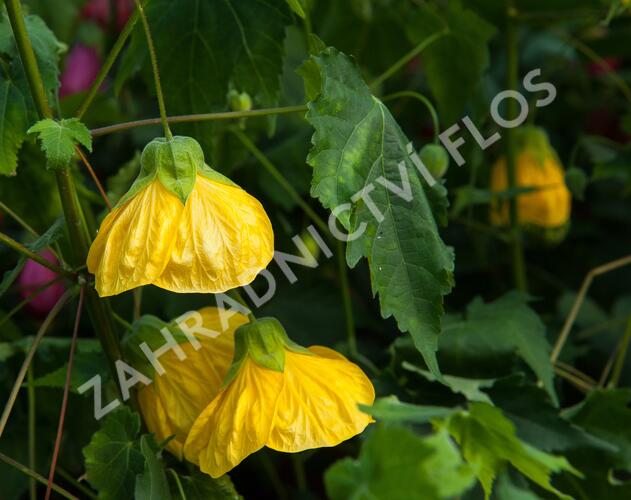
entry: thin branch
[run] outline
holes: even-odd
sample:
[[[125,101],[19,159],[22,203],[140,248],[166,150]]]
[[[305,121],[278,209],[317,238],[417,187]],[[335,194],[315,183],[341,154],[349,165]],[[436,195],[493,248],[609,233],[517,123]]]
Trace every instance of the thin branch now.
[[[631,339],[631,316],[630,316],[619,348],[616,355],[615,362],[610,380],[608,386],[614,388],[618,385],[624,366],[626,357]]]
[[[91,104],[98,91],[101,87],[104,81],[132,31],[139,17],[137,8],[127,22],[102,65],[91,87],[77,112],[77,118],[81,119]]]
[[[74,279],[75,275],[71,272],[65,270],[50,262],[46,259],[0,231],[0,243],[4,243],[9,247],[52,271],[58,274],[69,278]]]
[[[47,289],[54,284],[62,280],[63,278],[62,276],[58,276],[53,279],[45,283],[39,287],[34,290],[30,291],[29,295],[19,303],[11,310],[1,318],[0,322],[0,327],[24,307],[37,297],[40,293]]]
[[[22,464],[7,456],[0,452],[0,460],[24,473],[25,474],[43,484],[47,484],[47,480],[41,475]],[[53,491],[57,492],[65,498],[69,500],[79,500],[79,498],[73,495],[69,492],[61,487],[53,483],[52,487]]]
[[[399,98],[412,98],[418,100],[426,107],[430,114],[432,120],[434,131],[434,142],[438,144],[438,138],[440,131],[439,119],[436,110],[429,99],[419,92],[411,91],[400,91],[381,98],[383,102]]]
[[[173,137],[170,129],[166,111],[164,98],[162,89],[156,52],[148,21],[141,0],[135,0],[136,6],[144,28],[146,40],[151,62],[157,99],[159,108],[161,121],[166,139],[169,140]]]
[[[63,307],[76,292],[72,288],[64,293],[50,311],[38,331],[19,371],[1,417],[0,418],[0,438],[3,433],[23,382],[34,355],[42,339],[47,332],[50,326]]]
[[[63,395],[54,449],[49,474],[47,488],[45,496],[45,500],[49,500],[52,490],[52,486],[54,478],[56,465],[60,449],[67,406],[68,398],[71,382],[71,377],[79,327],[84,301],[85,291],[85,287],[81,286],[72,337],[67,367],[66,376]]]
[[[370,83],[370,88],[373,89],[378,86],[398,72],[403,67],[426,48],[437,40],[448,34],[448,30],[444,29],[433,34],[426,38],[410,51],[404,55]]]
[[[32,227],[12,210],[5,204],[0,200],[0,208],[5,212],[11,217],[21,226],[33,236],[38,239],[40,236]]]
[[[27,375],[28,411],[28,463],[31,470],[36,470],[36,399],[34,381],[34,374],[33,365],[31,364],[27,371]],[[37,500],[36,480],[32,477],[29,482],[29,496],[30,500]]]
[[[106,193],[94,170],[85,155],[79,147],[75,145],[75,150],[88,171],[91,177],[95,183],[100,194],[107,207],[111,210],[112,206]]]
[[[583,282],[578,294],[561,330],[550,356],[551,362],[556,362],[573,326],[581,306],[585,299],[589,288],[594,278],[601,275],[631,264],[631,255],[618,259],[597,267],[588,272]]]
[[[308,111],[306,105],[291,106],[270,108],[257,109],[246,111],[237,111],[210,113],[192,114],[167,117],[168,124],[186,123],[206,121],[223,120],[232,120],[244,118],[250,118],[263,116],[289,114]],[[92,137],[97,137],[138,127],[158,125],[161,123],[161,118],[150,118],[122,123],[94,129],[91,130]]]
[[[560,367],[555,365],[554,370],[556,374],[565,379],[574,385],[578,389],[582,391],[580,392],[586,393],[590,392],[594,387],[585,382],[581,379],[570,373]]]

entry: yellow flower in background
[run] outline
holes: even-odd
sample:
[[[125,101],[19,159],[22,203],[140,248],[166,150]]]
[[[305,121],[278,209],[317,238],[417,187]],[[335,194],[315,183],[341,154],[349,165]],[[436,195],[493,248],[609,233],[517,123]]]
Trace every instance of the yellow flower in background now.
[[[561,229],[568,226],[571,210],[571,195],[565,183],[564,170],[544,131],[533,127],[525,127],[517,131],[518,154],[516,161],[516,188],[532,188],[536,191],[518,195],[517,200],[518,221],[521,225],[548,230]],[[491,189],[495,194],[508,190],[507,166],[505,158],[500,158],[493,167],[491,173]],[[502,201],[494,204],[491,210],[491,221],[494,225],[503,226],[509,224],[509,210],[507,201]]]
[[[267,318],[240,327],[235,334],[235,358],[223,388],[194,422],[184,445],[184,455],[186,459],[199,465],[200,469],[213,477],[219,477],[234,467],[249,455],[265,446],[281,452],[297,452],[313,448],[334,446],[362,432],[372,419],[358,409],[358,404],[372,405],[375,396],[374,389],[370,381],[360,368],[336,352],[325,347],[315,346],[305,349],[290,341],[278,320]]]
[[[206,307],[198,311],[201,316],[201,327],[220,334],[212,338],[201,334],[195,335],[201,345],[197,350],[186,338],[180,345],[185,357],[182,361],[174,350],[169,350],[158,358],[165,371],[162,375],[151,372],[152,384],[144,386],[138,391],[138,399],[143,417],[149,431],[155,433],[157,441],[163,441],[172,436],[176,436],[168,442],[166,448],[179,458],[182,459],[182,447],[192,424],[201,412],[213,399],[219,391],[231,364],[234,350],[234,331],[240,326],[248,322],[247,316],[236,313],[230,315],[224,311],[227,328],[223,331],[220,315],[220,310],[215,307]],[[164,342],[160,329],[166,325],[156,318],[144,316],[144,325],[151,330],[130,343],[135,347],[141,341],[148,341],[147,335],[153,335],[159,345]],[[131,347],[129,340],[124,345]]]
[[[169,141],[158,139],[149,143],[143,152],[141,160],[142,170],[131,189],[105,218],[89,252],[87,262],[88,270],[96,276],[96,288],[100,296],[114,295],[139,286],[150,284],[175,292],[188,293],[217,293],[250,283],[273,257],[273,233],[270,221],[261,204],[253,197],[225,177],[205,165],[202,149],[197,142],[188,137],[175,137]]]

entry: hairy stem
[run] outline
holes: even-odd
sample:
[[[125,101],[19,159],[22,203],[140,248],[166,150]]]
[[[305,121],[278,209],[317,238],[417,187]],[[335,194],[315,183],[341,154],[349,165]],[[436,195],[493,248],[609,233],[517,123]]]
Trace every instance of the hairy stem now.
[[[24,465],[7,456],[0,452],[0,460],[9,465],[13,467],[39,482],[43,484],[47,484],[47,480],[42,476],[36,472]],[[79,498],[73,495],[69,492],[61,487],[53,483],[52,487],[53,491],[57,492],[65,498],[69,500],[79,500]]]
[[[40,118],[52,118],[52,114],[45,91],[40,72],[28,34],[26,30],[19,0],[5,0],[6,6],[16,43],[35,105]],[[84,215],[79,203],[75,186],[69,169],[65,168],[56,171],[57,185],[68,230],[73,249],[75,253],[73,263],[76,265],[85,263],[90,240]],[[86,304],[95,330],[101,342],[108,360],[112,375],[116,378],[115,361],[122,358],[110,307],[108,302],[99,300],[94,289],[89,289],[86,293]]]
[[[410,51],[404,55],[370,83],[370,88],[374,89],[398,72],[403,67],[426,48],[437,40],[448,34],[448,30],[442,30],[435,33],[426,38]]]
[[[139,17],[137,8],[127,22],[102,65],[96,77],[76,114],[77,118],[81,119],[89,107],[108,74],[130,35]]]
[[[273,115],[289,114],[307,111],[307,106],[303,105],[269,108],[257,109],[245,111],[237,111],[195,114],[179,115],[167,117],[167,122],[171,124],[223,120],[232,120]],[[157,125],[161,123],[161,118],[148,118],[150,119],[137,120],[94,129],[91,130],[91,136],[96,137],[139,127]]]
[[[0,232],[0,243],[3,243],[30,259],[58,274],[66,277],[73,280],[75,277],[74,273],[65,270],[50,262],[38,254],[34,252],[5,234]]]
[[[160,114],[161,121],[165,136],[169,141],[173,136],[168,123],[165,104],[162,89],[156,53],[154,44],[149,25],[141,0],[135,0],[136,6],[144,28],[147,44],[151,62],[156,92]]]

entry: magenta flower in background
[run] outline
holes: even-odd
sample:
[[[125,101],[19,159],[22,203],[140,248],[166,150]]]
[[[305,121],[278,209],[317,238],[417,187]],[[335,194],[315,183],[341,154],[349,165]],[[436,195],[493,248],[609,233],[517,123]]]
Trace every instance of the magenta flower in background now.
[[[34,292],[44,286],[51,281],[58,277],[58,274],[39,264],[28,259],[18,278],[18,284],[21,296],[25,299],[32,297]],[[47,314],[65,291],[65,286],[61,280],[49,286],[35,295],[28,305],[28,309],[40,317]],[[39,254],[46,260],[54,264],[59,264],[53,253],[49,250],[44,250]]]
[[[88,90],[95,79],[101,66],[101,62],[98,52],[93,48],[80,44],[76,44],[70,51],[67,57],[64,70],[61,76],[60,96],[62,97],[84,91]]]

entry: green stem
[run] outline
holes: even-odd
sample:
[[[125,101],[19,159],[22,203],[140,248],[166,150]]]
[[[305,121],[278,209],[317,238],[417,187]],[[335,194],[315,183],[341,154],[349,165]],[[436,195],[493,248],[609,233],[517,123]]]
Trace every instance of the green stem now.
[[[307,111],[307,105],[292,106],[269,108],[257,109],[245,111],[237,111],[180,115],[167,117],[167,122],[171,124],[221,120],[232,120],[265,116],[288,114]],[[162,118],[151,118],[122,123],[94,129],[91,130],[91,135],[95,137],[109,134],[138,127],[149,126],[161,124]]]
[[[162,90],[156,53],[154,44],[149,25],[141,0],[135,0],[136,6],[144,28],[148,49],[151,61],[156,92],[159,108],[161,121],[164,131],[165,136],[169,141],[173,136],[168,123],[164,98]]]
[[[392,65],[385,71],[371,82],[370,86],[371,90],[377,87],[396,73],[410,61],[419,54],[426,48],[440,38],[448,34],[448,30],[442,30],[433,34],[426,38]]]
[[[57,466],[57,473],[67,482],[71,484],[88,498],[96,500],[97,496],[94,492],[74,478],[71,474],[61,467]]]
[[[38,239],[40,235],[25,221],[12,210],[5,204],[0,200],[0,208],[5,212],[12,218],[21,226],[33,236]]]
[[[52,112],[49,106],[42,79],[32,46],[25,26],[19,0],[5,0],[6,6],[13,32],[33,99],[40,118],[52,118]],[[75,265],[85,262],[89,245],[89,236],[84,216],[79,203],[74,183],[68,168],[56,170],[57,185],[72,246],[75,253]],[[122,358],[110,307],[108,302],[99,300],[94,289],[89,289],[86,294],[86,304],[95,330],[101,342],[109,363],[112,374],[116,379],[115,361]]]
[[[518,218],[517,197],[510,197],[509,204],[510,225],[512,236],[512,263],[515,285],[518,290],[527,291],[527,282],[522,237]],[[514,18],[516,14],[513,4],[513,0],[507,0],[506,50],[507,54],[507,89],[514,90],[518,89],[519,51],[518,40]],[[516,158],[517,154],[515,140],[515,128],[508,128],[505,132],[505,142],[509,191],[516,188]],[[511,98],[508,102],[508,120],[518,116],[517,102]]]
[[[5,234],[0,232],[0,243],[3,243],[30,259],[58,274],[62,275],[71,279],[75,278],[74,274],[61,268],[47,260],[38,254],[32,251],[25,246]]]
[[[237,287],[226,292],[227,295],[236,301],[244,307],[249,311],[250,311],[247,315],[250,322],[255,322],[257,317],[252,313],[251,309],[239,291]]]
[[[437,113],[434,107],[429,99],[420,93],[413,91],[401,91],[389,95],[384,97],[382,100],[384,102],[395,99],[407,97],[415,99],[423,103],[428,110],[430,114],[432,120],[434,132],[434,142],[438,144],[438,138],[440,131],[439,121]]]
[[[352,307],[351,296],[345,257],[345,247],[343,242],[338,241],[337,248],[338,270],[340,281],[345,318],[347,338],[350,353],[352,358],[356,358],[358,353],[356,337],[356,333]]]
[[[304,466],[304,460],[302,455],[297,454],[293,453],[295,454],[291,454],[291,460],[296,480],[296,484],[298,492],[303,493],[308,491],[306,476]]]
[[[139,17],[137,8],[127,22],[102,65],[95,79],[88,92],[76,113],[77,118],[81,119],[89,107],[108,74],[130,35]]]
[[[627,352],[631,341],[631,316],[630,316],[618,351],[609,384],[609,387],[614,388],[618,385],[624,366]]]
[[[242,143],[253,155],[270,174],[289,195],[296,204],[300,206],[307,215],[318,227],[322,231],[326,234],[330,233],[327,225],[324,221],[301,196],[260,149],[252,142],[248,136],[238,129],[234,128],[232,131]]]
[[[28,462],[30,470],[36,470],[36,402],[34,380],[33,365],[31,364],[27,371],[27,383],[28,405]],[[37,500],[36,480],[30,477],[29,488],[30,500]]]
[[[39,482],[42,484],[47,484],[47,479],[42,476],[24,465],[1,453],[0,454],[0,460],[9,465],[13,467]],[[58,493],[68,500],[79,500],[78,498],[66,490],[55,484],[52,485],[52,490]]]
[[[175,470],[169,468],[168,471],[172,476],[177,488],[179,494],[181,498],[181,500],[187,500],[187,498],[186,494],[185,494],[179,477]]]

